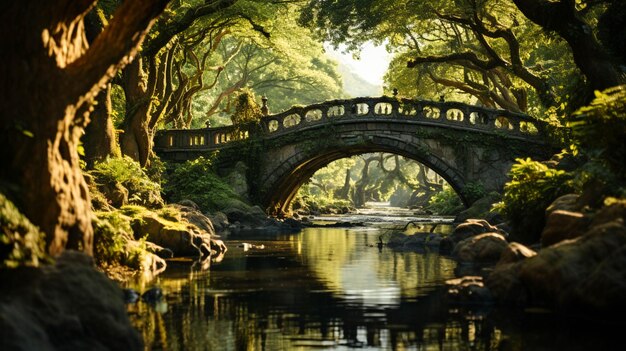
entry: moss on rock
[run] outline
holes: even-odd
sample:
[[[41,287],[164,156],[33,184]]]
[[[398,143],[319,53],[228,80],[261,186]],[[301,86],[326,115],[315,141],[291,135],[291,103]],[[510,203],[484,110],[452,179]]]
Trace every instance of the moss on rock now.
[[[2,194],[0,192],[0,268],[5,267],[13,268],[19,266],[38,266],[42,260],[46,258],[45,247],[45,235],[21,213],[13,203]]]
[[[94,234],[94,255],[97,265],[115,280],[123,280],[138,273],[149,280],[164,269],[166,265],[165,261],[154,254],[155,250],[153,245],[147,245],[146,239],[135,240],[131,224],[132,218],[119,211],[99,212],[93,220]],[[149,246],[153,250],[148,250]]]

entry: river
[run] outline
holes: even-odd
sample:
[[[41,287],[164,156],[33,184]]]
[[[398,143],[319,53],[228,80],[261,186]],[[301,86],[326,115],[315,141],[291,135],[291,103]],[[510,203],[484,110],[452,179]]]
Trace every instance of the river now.
[[[356,348],[366,350],[574,350],[599,349],[607,339],[586,327],[583,335],[558,325],[558,320],[543,311],[533,310],[520,312],[500,311],[488,306],[456,306],[449,304],[445,298],[443,282],[455,276],[456,262],[435,252],[395,252],[385,247],[378,249],[378,236],[388,233],[391,227],[402,226],[410,219],[423,229],[437,223],[436,230],[444,233],[450,230],[449,219],[434,217],[418,217],[406,211],[383,212],[373,209],[349,216],[316,218],[316,223],[329,223],[337,220],[361,223],[365,226],[346,228],[307,228],[296,234],[267,235],[256,233],[231,235],[224,240],[229,249],[221,262],[212,264],[210,270],[201,270],[186,261],[170,261],[166,272],[148,286],[132,286],[140,291],[157,284],[165,293],[164,301],[155,306],[140,302],[129,306],[129,312],[135,326],[143,335],[148,350],[351,350]]]

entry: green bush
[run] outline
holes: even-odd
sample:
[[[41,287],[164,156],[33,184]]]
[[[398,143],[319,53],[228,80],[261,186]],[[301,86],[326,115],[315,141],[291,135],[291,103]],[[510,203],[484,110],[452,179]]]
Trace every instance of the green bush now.
[[[440,215],[454,215],[465,209],[459,197],[452,187],[448,185],[444,185],[443,190],[432,196],[426,209]]]
[[[117,211],[110,212],[98,212],[92,222],[94,230],[94,257],[98,266],[115,265],[121,265],[136,269],[141,268],[141,263],[146,253],[146,249],[145,238],[134,243],[133,231],[130,222],[131,218]]]
[[[545,224],[545,209],[557,198],[573,191],[572,183],[573,175],[562,170],[551,168],[546,164],[528,159],[517,159],[510,172],[511,181],[505,184],[502,201],[493,208],[510,220],[513,231],[512,235],[515,240],[528,244],[538,241],[542,230]]]
[[[45,250],[45,235],[22,214],[9,199],[0,193],[0,268],[8,267],[13,268],[20,266],[38,266],[41,261],[47,257]]]
[[[578,177],[582,188],[587,182],[603,184],[609,195],[623,196],[626,190],[626,144],[623,140],[626,136],[626,86],[620,86],[601,92],[596,92],[596,97],[589,106],[583,107],[568,119],[567,126],[572,130],[572,143],[571,147],[575,155],[580,154],[588,160],[578,173]]]
[[[238,194],[218,176],[214,173],[211,160],[201,157],[195,160],[186,162],[182,164],[174,165],[174,170],[168,173],[164,188],[167,199],[171,202],[178,202],[185,199],[191,200],[197,204],[203,212],[213,212],[223,210],[235,206],[246,206]]]
[[[479,199],[483,198],[486,194],[483,184],[480,182],[468,182],[462,192],[466,199],[471,203],[472,203]]]
[[[94,169],[88,173],[93,176],[96,183],[100,185],[111,186],[118,183],[128,190],[128,197],[129,203],[141,205],[149,207],[162,207],[161,191],[161,187],[159,183],[150,179],[145,171],[141,167],[139,163],[126,156],[121,158],[108,158],[104,161],[96,163]]]

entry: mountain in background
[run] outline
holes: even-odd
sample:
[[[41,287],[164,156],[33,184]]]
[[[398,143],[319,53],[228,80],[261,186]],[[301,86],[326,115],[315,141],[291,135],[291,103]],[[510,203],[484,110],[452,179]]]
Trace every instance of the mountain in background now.
[[[347,65],[339,61],[338,66],[338,70],[342,77],[343,81],[343,88],[345,93],[350,97],[382,96],[383,92],[382,86],[370,83],[357,74]]]

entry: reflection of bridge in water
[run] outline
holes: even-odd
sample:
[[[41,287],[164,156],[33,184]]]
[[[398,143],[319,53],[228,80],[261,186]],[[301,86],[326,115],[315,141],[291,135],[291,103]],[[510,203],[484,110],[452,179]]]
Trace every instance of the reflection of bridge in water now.
[[[387,97],[338,100],[302,107],[295,107],[279,114],[266,116],[257,124],[189,130],[174,130],[160,131],[155,139],[155,149],[163,159],[175,161],[189,160],[220,150],[218,166],[225,173],[240,161],[246,164],[248,171],[249,195],[273,212],[285,210],[298,188],[318,170],[334,160],[368,152],[390,152],[410,158],[424,164],[442,176],[457,192],[466,204],[474,201],[467,187],[479,184],[487,191],[500,189],[506,180],[506,175],[515,157],[546,158],[554,151],[546,145],[545,124],[526,115],[454,102],[438,102]]]

